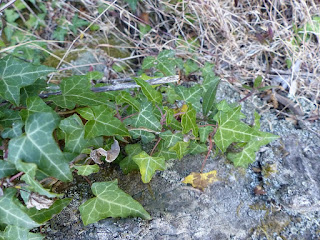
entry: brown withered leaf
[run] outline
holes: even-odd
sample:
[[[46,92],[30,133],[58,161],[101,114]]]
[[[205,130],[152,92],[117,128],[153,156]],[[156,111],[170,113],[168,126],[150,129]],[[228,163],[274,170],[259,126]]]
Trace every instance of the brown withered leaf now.
[[[218,179],[216,176],[218,171],[214,170],[207,173],[200,173],[192,172],[191,174],[184,178],[183,183],[190,184],[195,188],[199,189],[202,191],[206,188],[212,183],[219,180]]]
[[[50,207],[54,202],[54,200],[50,199],[45,196],[41,195],[37,193],[32,192],[29,197],[28,202],[26,204],[27,208],[31,208],[35,207],[37,210],[46,209],[50,208]]]
[[[94,162],[98,164],[102,164],[102,162],[100,159],[101,156],[105,156],[105,160],[110,163],[114,161],[118,156],[120,152],[120,148],[119,143],[117,140],[114,140],[114,142],[111,146],[111,149],[107,151],[105,149],[101,148],[96,149],[91,151],[90,156],[90,157]]]

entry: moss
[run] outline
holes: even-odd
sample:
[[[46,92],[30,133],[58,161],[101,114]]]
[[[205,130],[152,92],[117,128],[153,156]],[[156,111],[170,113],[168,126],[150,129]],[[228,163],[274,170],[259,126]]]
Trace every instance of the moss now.
[[[53,67],[56,68],[60,62],[60,59],[62,59],[64,55],[65,55],[67,51],[65,50],[57,50],[52,53],[53,55],[51,55],[45,60],[43,64],[47,66]],[[68,55],[64,60],[66,62],[71,62],[72,60],[76,60],[83,51],[84,53],[84,50],[79,50],[77,51],[71,51]],[[58,58],[54,57],[57,56]],[[56,56],[53,56],[54,54]]]

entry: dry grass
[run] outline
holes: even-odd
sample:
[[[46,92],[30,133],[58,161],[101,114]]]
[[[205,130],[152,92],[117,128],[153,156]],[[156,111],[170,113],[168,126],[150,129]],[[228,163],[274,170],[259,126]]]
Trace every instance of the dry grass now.
[[[46,29],[38,39],[52,40],[52,31],[57,27],[56,20],[64,16],[69,22],[74,15],[79,13],[79,17],[100,26],[100,33],[94,35],[87,29],[81,31],[79,35],[69,35],[69,40],[59,46],[68,49],[65,55],[60,61],[59,68],[72,49],[101,49],[105,47],[130,50],[130,56],[125,58],[114,58],[105,56],[110,59],[109,63],[134,61],[134,67],[131,63],[128,73],[133,74],[138,68],[144,56],[157,54],[161,49],[174,49],[180,57],[197,59],[201,63],[208,61],[215,63],[215,70],[223,80],[230,82],[236,88],[241,88],[241,84],[250,83],[259,75],[263,75],[265,85],[273,85],[281,83],[289,87],[285,90],[295,98],[303,98],[317,105],[320,99],[320,35],[312,34],[312,38],[304,29],[300,33],[300,44],[294,44],[294,39],[298,38],[296,28],[304,28],[308,22],[312,24],[312,17],[320,15],[320,2],[316,0],[245,0],[241,1],[219,0],[161,0],[157,1],[151,0],[141,1],[134,14],[123,1],[105,1],[83,0],[78,2],[68,1],[56,1],[59,7],[53,8],[50,2],[46,3],[50,13]],[[151,25],[151,31],[141,37],[139,25]],[[101,44],[101,39],[109,40],[111,35],[118,40],[117,44],[105,42]],[[291,61],[295,67],[288,69],[286,59]],[[99,14],[96,6],[103,6],[105,10]],[[57,47],[57,43],[49,44],[52,51]]]

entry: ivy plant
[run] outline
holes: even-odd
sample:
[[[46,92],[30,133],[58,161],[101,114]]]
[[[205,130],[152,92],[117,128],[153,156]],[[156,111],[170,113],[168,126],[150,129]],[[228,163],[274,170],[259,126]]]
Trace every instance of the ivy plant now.
[[[156,57],[145,57],[141,68],[148,73],[153,72],[153,76],[142,75],[134,78],[136,84],[135,88],[110,92],[94,92],[94,87],[102,88],[101,84],[93,86],[92,81],[103,77],[101,73],[91,72],[85,75],[68,77],[61,80],[59,92],[49,92],[39,95],[40,91],[45,90],[45,77],[56,70],[49,67],[30,64],[11,56],[0,59],[0,95],[2,99],[0,116],[1,138],[0,181],[0,239],[41,239],[42,235],[29,231],[43,224],[64,208],[70,201],[52,187],[52,182],[71,182],[75,174],[86,176],[103,171],[101,165],[118,164],[125,175],[134,171],[140,172],[142,183],[149,183],[157,171],[165,171],[167,160],[174,159],[183,160],[184,155],[206,153],[203,165],[211,152],[222,153],[237,166],[246,167],[255,160],[255,154],[261,146],[265,145],[277,138],[274,134],[260,131],[259,116],[256,112],[254,125],[250,126],[241,121],[245,116],[241,112],[241,107],[222,101],[217,103],[215,95],[219,84],[219,79],[214,73],[212,64],[206,63],[202,66],[190,59],[186,61],[176,56],[174,51],[164,50]],[[119,188],[117,178],[111,181],[94,182],[91,187],[94,197],[83,203],[79,208],[84,226],[109,217],[140,217],[147,220],[152,218],[140,203]],[[178,70],[186,75],[196,73],[201,75],[201,82],[193,84],[168,84],[164,86],[152,86],[150,82],[154,76],[163,76],[174,75]],[[202,189],[215,180],[215,171],[208,173],[194,173],[184,181]],[[201,176],[201,185],[193,183],[195,176]],[[236,152],[229,151],[236,148]]]

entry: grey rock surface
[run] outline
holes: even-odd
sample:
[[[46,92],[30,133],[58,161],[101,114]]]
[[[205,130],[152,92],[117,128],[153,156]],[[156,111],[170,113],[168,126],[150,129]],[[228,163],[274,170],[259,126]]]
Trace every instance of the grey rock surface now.
[[[319,168],[320,160],[320,122],[300,122],[295,125],[284,119],[277,118],[275,114],[270,111],[263,111],[264,104],[261,100],[249,98],[242,105],[244,113],[249,116],[246,122],[253,123],[252,115],[255,110],[262,114],[261,127],[263,131],[269,131],[282,137],[263,148],[257,155],[256,162],[247,169],[236,168],[222,155],[209,158],[204,172],[216,170],[219,181],[214,183],[202,192],[182,183],[182,179],[192,172],[199,172],[204,156],[187,156],[180,161],[176,160],[168,162],[167,170],[157,173],[149,185],[142,183],[138,172],[123,176],[116,166],[106,169],[105,175],[91,175],[91,181],[107,181],[118,178],[120,188],[138,200],[152,216],[152,220],[146,221],[137,218],[119,219],[106,219],[84,227],[79,216],[78,206],[92,196],[89,184],[80,178],[75,179],[74,185],[67,190],[67,197],[73,197],[72,204],[51,220],[43,230],[49,239],[162,239],[199,239],[203,240],[210,239],[269,239],[320,239],[319,215],[320,185]],[[238,101],[241,97],[230,87],[224,83],[219,87],[218,98],[234,102]]]

